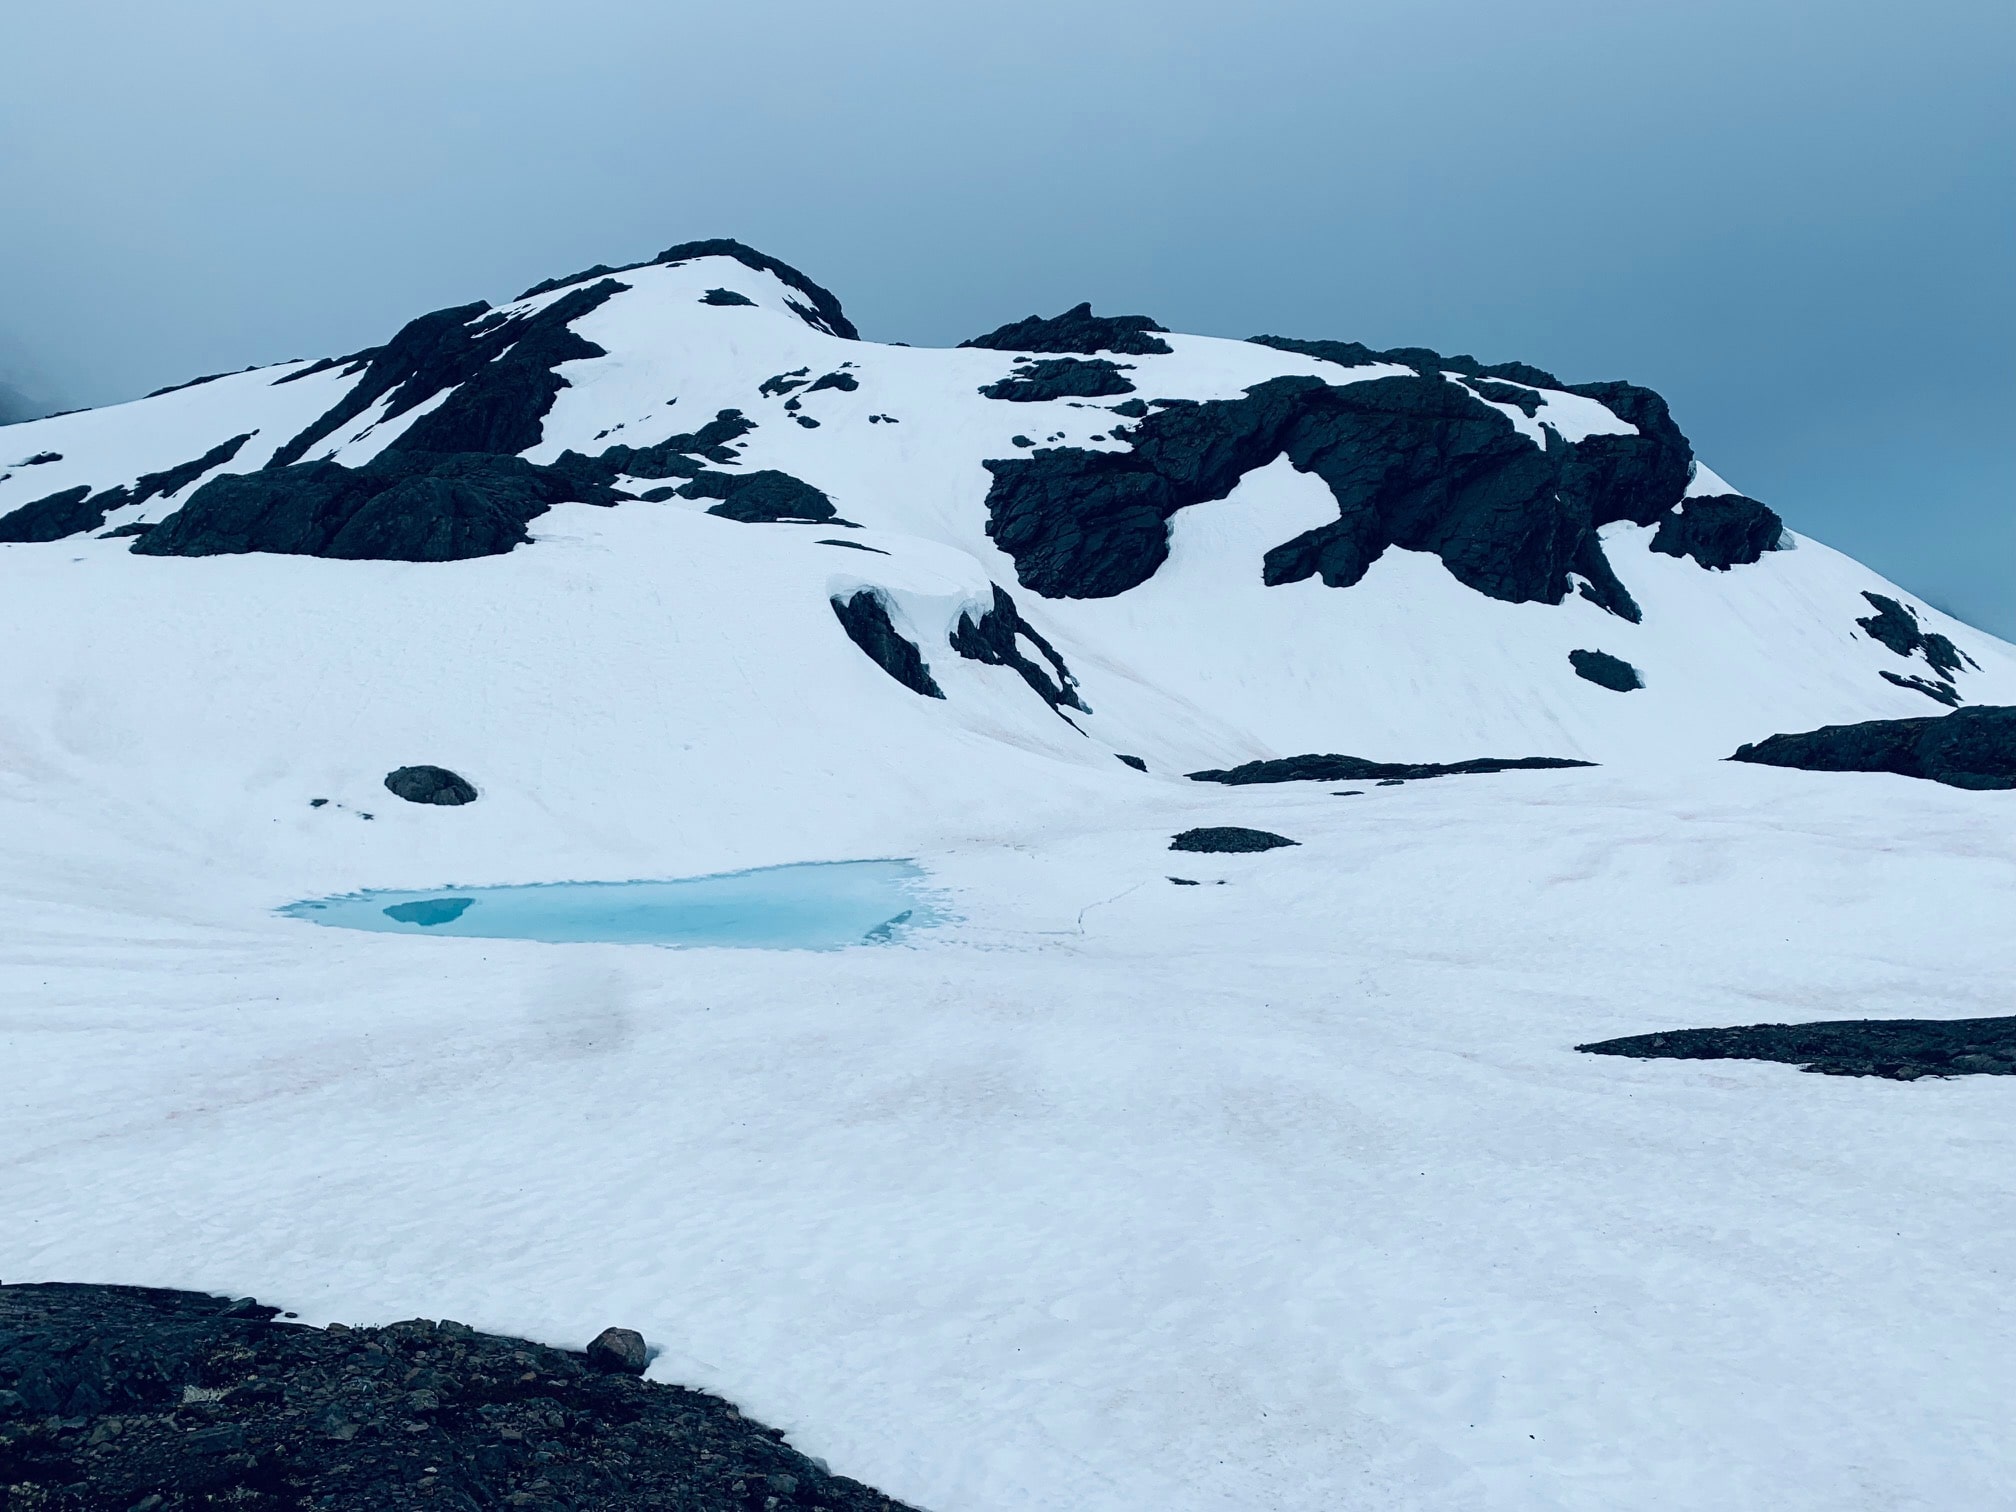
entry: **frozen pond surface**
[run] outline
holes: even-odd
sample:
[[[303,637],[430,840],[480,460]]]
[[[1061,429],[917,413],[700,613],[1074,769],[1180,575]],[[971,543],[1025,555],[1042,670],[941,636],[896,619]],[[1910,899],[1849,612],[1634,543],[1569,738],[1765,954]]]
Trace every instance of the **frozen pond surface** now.
[[[886,943],[944,918],[922,886],[925,873],[908,860],[875,860],[788,865],[670,881],[575,882],[411,891],[376,890],[287,905],[282,914],[328,926],[391,932],[537,940],[556,943],[597,942],[824,950],[866,943]]]

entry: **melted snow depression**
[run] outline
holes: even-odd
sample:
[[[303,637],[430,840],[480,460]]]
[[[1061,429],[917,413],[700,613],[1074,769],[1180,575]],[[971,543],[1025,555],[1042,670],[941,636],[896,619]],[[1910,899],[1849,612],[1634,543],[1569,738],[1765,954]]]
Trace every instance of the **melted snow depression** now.
[[[1985,1041],[1840,1054],[1820,1076],[1768,1058],[1642,1059],[1575,1047],[1690,1028],[2004,1016],[2016,967],[2016,652],[1801,532],[1700,460],[1661,396],[1632,384],[1333,339],[1197,337],[1112,309],[1047,312],[936,350],[871,342],[811,275],[738,242],[709,241],[420,316],[361,353],[234,373],[126,404],[0,428],[0,1196],[0,1275],[249,1293],[315,1324],[435,1317],[576,1348],[614,1319],[650,1340],[649,1379],[714,1390],[853,1478],[935,1510],[1985,1508],[2008,1504],[2016,1316],[2007,1305],[2015,1068]],[[543,888],[563,877],[697,880]]]
[[[924,874],[902,861],[860,861],[775,867],[703,878],[612,883],[555,883],[424,892],[372,891],[341,897],[296,903],[279,910],[285,916],[334,927],[567,943],[591,942],[788,949],[836,949],[851,945],[885,943],[939,920],[916,886]]]

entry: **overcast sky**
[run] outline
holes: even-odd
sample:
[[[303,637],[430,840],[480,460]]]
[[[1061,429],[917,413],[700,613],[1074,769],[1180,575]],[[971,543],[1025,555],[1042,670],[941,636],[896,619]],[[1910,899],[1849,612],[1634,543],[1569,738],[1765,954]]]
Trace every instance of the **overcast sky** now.
[[[376,343],[412,315],[701,236],[739,236],[832,286],[868,337],[937,344],[1083,299],[1196,332],[1345,338],[1527,360],[1574,380],[1626,376],[1664,391],[1703,457],[1734,484],[1942,607],[2016,638],[2016,5],[2009,0],[1519,0],[1024,0],[997,5],[926,0],[354,0],[307,6],[260,0],[27,0],[0,8],[0,380],[60,406],[112,402],[195,374]]]

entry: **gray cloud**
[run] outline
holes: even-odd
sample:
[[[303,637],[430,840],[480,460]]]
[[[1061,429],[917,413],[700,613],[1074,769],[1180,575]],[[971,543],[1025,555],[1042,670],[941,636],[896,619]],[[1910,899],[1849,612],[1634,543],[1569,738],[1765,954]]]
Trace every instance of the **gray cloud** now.
[[[797,263],[837,290],[868,335],[935,344],[1083,298],[1221,335],[1276,331],[1519,357],[1576,377],[1628,376],[1663,389],[1710,463],[1793,521],[1979,623],[2016,635],[2016,428],[2011,428],[2016,183],[2016,10],[1995,3],[1751,0],[1631,7],[1604,0],[1428,0],[1388,7],[1343,0],[1118,0],[997,6],[772,0],[727,7],[646,0],[434,0],[295,7],[217,0],[175,6],[80,1],[15,10],[0,26],[0,56],[15,60],[0,99],[0,201],[11,208],[0,264],[20,351],[78,403],[122,398],[197,373],[366,345],[422,309],[514,291],[556,270],[639,257],[686,237],[733,234]]]

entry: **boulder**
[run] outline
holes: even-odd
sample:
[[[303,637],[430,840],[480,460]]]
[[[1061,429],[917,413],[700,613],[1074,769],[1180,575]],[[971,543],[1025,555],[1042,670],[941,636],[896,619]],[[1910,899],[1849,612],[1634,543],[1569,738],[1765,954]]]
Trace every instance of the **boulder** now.
[[[459,806],[474,802],[479,795],[475,787],[455,772],[434,765],[417,765],[398,768],[385,777],[384,786],[395,795],[415,804],[447,806]]]

